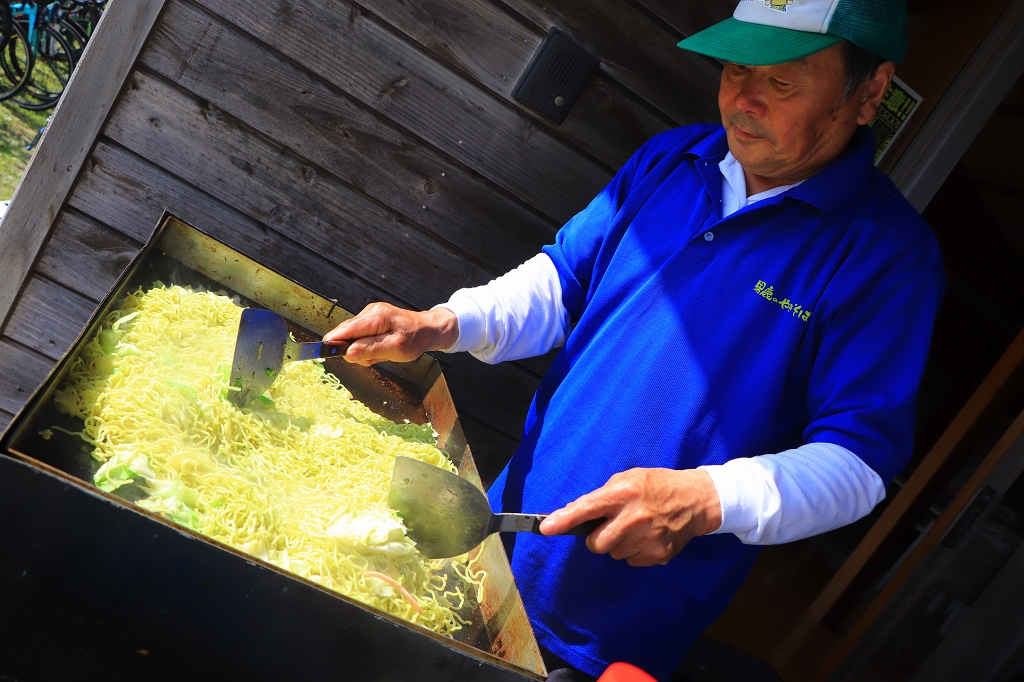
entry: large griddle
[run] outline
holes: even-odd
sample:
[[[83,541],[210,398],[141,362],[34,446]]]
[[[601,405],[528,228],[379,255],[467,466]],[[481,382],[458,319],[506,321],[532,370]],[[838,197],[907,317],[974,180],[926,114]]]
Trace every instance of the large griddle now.
[[[37,434],[55,424],[76,432],[82,422],[54,410],[53,395],[80,351],[126,291],[156,283],[199,286],[237,296],[242,304],[266,308],[285,316],[297,340],[316,340],[351,314],[329,300],[267,268],[166,212],[156,231],[98,307],[87,328],[9,426],[0,443],[0,670],[11,679],[207,679],[223,674],[228,679],[334,679],[360,682],[509,681],[544,679],[546,672],[500,542],[494,535],[480,547],[477,565],[487,570],[484,598],[459,613],[473,623],[452,640],[388,615],[193,532],[133,505],[133,485],[106,494],[90,482],[99,464],[90,457],[91,445],[57,432],[47,441]],[[466,479],[481,485],[438,362],[426,355],[415,362],[361,368],[333,358],[325,364],[359,400],[389,419],[432,423],[443,447]]]

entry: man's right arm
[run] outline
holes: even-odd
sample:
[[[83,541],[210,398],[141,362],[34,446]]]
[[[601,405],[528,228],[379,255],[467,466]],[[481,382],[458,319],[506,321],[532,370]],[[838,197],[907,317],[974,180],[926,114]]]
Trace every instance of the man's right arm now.
[[[489,364],[541,355],[564,344],[569,330],[569,316],[562,302],[562,292],[558,273],[549,256],[541,253],[504,275],[483,286],[456,291],[447,303],[434,307],[450,309],[458,318],[459,338],[451,347],[442,349],[447,352],[467,351],[482,361]]]
[[[556,269],[548,255],[539,254],[519,267],[483,286],[456,291],[448,302],[422,312],[405,310],[383,303],[373,303],[355,317],[341,324],[324,337],[325,343],[352,341],[344,357],[350,362],[366,366],[387,360],[399,362],[413,360],[426,351],[469,352],[482,361],[493,364],[501,361],[541,355],[564,343],[569,328],[569,318],[562,302],[561,286]]]

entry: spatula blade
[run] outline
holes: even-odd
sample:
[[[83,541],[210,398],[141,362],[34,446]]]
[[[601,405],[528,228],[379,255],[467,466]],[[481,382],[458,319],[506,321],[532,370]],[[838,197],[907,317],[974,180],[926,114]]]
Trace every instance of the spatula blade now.
[[[399,455],[396,461],[388,502],[389,506],[399,512],[405,523],[409,536],[417,545],[418,550],[429,558],[449,558],[468,552],[486,539],[492,514],[486,496],[470,482],[438,467]]]
[[[285,347],[289,340],[287,324],[280,315],[271,311],[253,308],[247,308],[242,311],[234,352],[231,374],[231,386],[241,390],[229,392],[230,400],[241,408],[255,400],[269,388],[280,373],[283,362]]]

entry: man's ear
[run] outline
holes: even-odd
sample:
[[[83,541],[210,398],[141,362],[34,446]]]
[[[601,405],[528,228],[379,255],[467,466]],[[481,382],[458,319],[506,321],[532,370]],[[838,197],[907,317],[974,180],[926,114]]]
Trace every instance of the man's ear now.
[[[879,65],[874,75],[863,83],[855,97],[860,99],[860,104],[857,121],[858,125],[865,125],[873,119],[894,75],[896,67],[895,62],[887,61]]]

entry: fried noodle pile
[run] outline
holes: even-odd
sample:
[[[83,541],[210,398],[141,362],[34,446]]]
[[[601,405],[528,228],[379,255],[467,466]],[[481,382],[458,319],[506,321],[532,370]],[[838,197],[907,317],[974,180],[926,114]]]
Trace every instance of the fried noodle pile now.
[[[85,427],[78,435],[94,446],[93,456],[103,463],[93,481],[106,492],[137,482],[148,496],[136,503],[203,534],[371,606],[449,636],[467,623],[455,612],[462,607],[467,590],[481,590],[485,574],[462,557],[447,561],[429,561],[417,551],[400,518],[385,505],[396,455],[410,457],[455,472],[455,467],[437,446],[431,425],[397,424],[370,411],[317,362],[288,362],[270,390],[250,408],[240,409],[227,400],[232,359],[241,308],[225,295],[160,284],[130,294],[107,316],[98,335],[86,345],[54,399],[59,410],[82,419]]]

